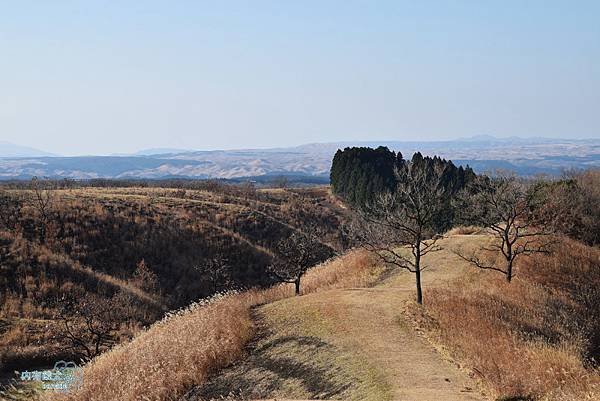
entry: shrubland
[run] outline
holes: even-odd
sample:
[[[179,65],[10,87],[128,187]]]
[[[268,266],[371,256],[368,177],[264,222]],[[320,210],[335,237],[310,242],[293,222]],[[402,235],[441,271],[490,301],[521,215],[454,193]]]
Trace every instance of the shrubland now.
[[[491,198],[491,205],[500,213],[489,224],[487,230],[470,227],[455,227],[448,235],[465,234],[488,233],[486,243],[475,247],[474,254],[483,252],[492,262],[477,258],[473,264],[473,275],[449,284],[446,288],[428,291],[429,302],[420,310],[421,322],[433,336],[435,342],[441,345],[458,360],[471,369],[502,399],[585,400],[600,397],[600,378],[598,367],[600,356],[600,253],[597,236],[600,217],[600,175],[598,171],[590,170],[571,174],[562,179],[551,180],[540,178],[529,180],[500,177],[491,182],[514,182],[523,190],[517,197],[514,192]],[[495,265],[493,259],[507,257],[507,249],[500,246],[500,237],[506,232],[515,252],[522,252],[521,256],[514,259],[516,276],[513,282],[506,281],[504,275],[485,268]],[[469,213],[482,205],[471,205]],[[470,200],[479,199],[475,193]]]
[[[253,289],[241,292],[227,292],[193,304],[176,312],[170,313],[163,319],[138,335],[131,341],[116,347],[85,365],[83,388],[64,396],[47,396],[54,400],[84,400],[88,401],[113,400],[175,400],[193,386],[202,383],[209,375],[239,359],[243,354],[246,343],[253,337],[255,330],[252,318],[252,307],[294,295],[293,285],[280,284],[266,289]],[[379,271],[374,259],[363,251],[352,251],[339,258],[333,259],[310,270],[304,277],[303,294],[334,288],[367,286],[376,280]]]
[[[187,183],[185,187],[171,183],[173,188],[138,186],[115,187],[103,185],[81,187],[72,182],[55,182],[35,180],[28,184],[0,186],[0,370],[9,371],[23,367],[42,366],[64,358],[77,359],[83,347],[75,348],[65,325],[79,330],[77,336],[91,338],[83,327],[85,315],[96,314],[91,321],[101,322],[101,308],[91,309],[85,297],[93,296],[98,302],[113,306],[111,316],[115,321],[108,331],[109,341],[103,341],[99,351],[107,350],[111,344],[122,342],[160,318],[168,310],[180,308],[195,300],[209,296],[217,290],[271,286],[277,281],[265,271],[276,257],[275,246],[280,238],[301,230],[308,221],[318,225],[323,233],[321,247],[339,248],[336,230],[342,217],[340,209],[332,205],[326,189],[257,190],[251,185],[225,185],[217,182]],[[226,264],[221,272],[228,288],[215,288],[214,279],[203,267],[215,257],[224,257]]]
[[[501,399],[583,400],[594,399],[600,395],[600,378],[598,374],[600,319],[600,251],[567,238],[561,237],[552,254],[523,258],[517,264],[517,274],[510,284],[499,273],[488,271],[474,271],[473,275],[451,283],[445,288],[428,291],[428,301],[423,308],[415,308],[419,323],[431,335],[434,342],[443,346],[454,358],[473,371]]]
[[[547,224],[551,223],[556,231],[583,242],[589,245],[600,245],[600,170],[591,170],[567,172],[563,178],[556,180],[536,179],[530,187],[530,196],[535,206],[533,219],[537,224]]]

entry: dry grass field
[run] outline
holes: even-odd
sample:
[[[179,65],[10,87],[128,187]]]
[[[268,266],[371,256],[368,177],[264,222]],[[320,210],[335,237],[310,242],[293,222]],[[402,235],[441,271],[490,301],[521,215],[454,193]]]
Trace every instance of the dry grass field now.
[[[61,359],[76,360],[64,337],[64,327],[58,316],[66,298],[81,298],[92,295],[118,306],[116,341],[123,342],[161,318],[167,310],[177,309],[213,294],[216,285],[197,268],[209,257],[227,255],[227,276],[216,290],[227,287],[248,288],[272,285],[274,281],[264,270],[273,258],[273,248],[278,239],[294,231],[301,231],[306,222],[315,222],[324,228],[323,244],[337,246],[335,228],[339,223],[341,209],[333,205],[326,188],[319,188],[264,191],[241,187],[217,186],[209,190],[154,188],[73,188],[42,190],[39,195],[48,202],[47,208],[41,209],[35,192],[27,189],[0,188],[0,356],[0,378],[14,376],[13,371],[46,367]],[[149,274],[140,276],[136,270],[142,260]]]
[[[600,348],[600,285],[600,254],[598,249],[560,236],[552,254],[520,258],[515,267],[515,277],[510,284],[496,272],[479,270],[454,254],[452,250],[476,248],[490,241],[490,235],[476,227],[457,227],[437,242],[442,249],[423,257],[424,305],[415,303],[414,275],[384,266],[366,252],[355,250],[316,266],[303,277],[300,297],[293,297],[293,286],[251,281],[260,271],[237,271],[253,289],[225,292],[188,305],[187,298],[204,294],[200,276],[196,284],[184,266],[227,244],[229,252],[237,252],[238,268],[267,261],[275,238],[302,228],[303,221],[316,220],[337,224],[343,211],[322,188],[315,192],[269,191],[253,195],[140,188],[99,188],[56,192],[65,208],[61,218],[64,225],[48,225],[45,244],[36,239],[37,231],[26,226],[18,236],[6,229],[0,233],[6,266],[31,265],[23,270],[26,281],[13,284],[13,294],[3,298],[2,341],[3,350],[19,350],[13,360],[31,360],[54,343],[52,305],[39,302],[44,296],[71,287],[104,294],[125,294],[150,316],[183,303],[158,321],[123,326],[120,343],[85,365],[84,387],[68,395],[38,394],[41,399],[65,401],[160,400],[199,401],[222,397],[253,399],[310,399],[447,401],[460,400],[595,400],[600,396],[600,379],[597,362]],[[145,260],[164,281],[162,289],[152,290],[134,279],[133,271],[142,254]],[[112,241],[131,246],[117,259],[106,242],[96,243],[108,232]],[[109,230],[96,232],[94,224],[77,231],[70,221],[91,219]],[[323,243],[333,244],[337,239],[333,232],[323,237]],[[44,275],[35,276],[30,266],[44,266]],[[78,234],[68,236],[52,235],[56,230]],[[56,342],[54,358],[63,349]],[[22,221],[35,219],[34,211]]]
[[[419,329],[425,332],[441,353],[469,368],[494,396],[507,400],[593,400],[600,396],[600,376],[597,369],[599,321],[600,314],[598,284],[600,280],[600,250],[562,237],[553,254],[522,259],[518,265],[515,280],[510,284],[496,272],[476,270],[473,266],[469,272],[427,292],[428,299],[423,308],[412,307],[410,311]],[[484,236],[459,236],[453,237],[451,247],[474,247],[478,242],[489,240]],[[438,253],[428,260],[433,264],[446,264],[451,269],[465,262],[452,255]]]
[[[81,390],[63,397],[49,396],[51,400],[84,400],[88,401],[113,400],[161,400],[176,399],[193,386],[203,382],[220,368],[228,366],[243,355],[245,345],[251,340],[255,332],[255,326],[252,319],[252,307],[293,296],[292,288],[287,285],[279,285],[268,289],[220,295],[171,314],[134,338],[131,342],[118,347],[96,359],[85,368],[85,382]],[[306,275],[304,293],[319,292],[331,288],[367,285],[375,279],[377,273],[375,264],[363,252],[355,252],[315,268]]]
[[[195,401],[225,396],[230,390],[240,391],[249,399],[257,398],[379,400],[593,400],[599,396],[600,377],[592,359],[597,323],[593,302],[597,302],[595,285],[598,281],[598,251],[564,238],[552,256],[523,259],[517,266],[517,276],[511,285],[495,272],[480,271],[451,252],[458,247],[475,247],[490,240],[486,234],[452,234],[439,242],[443,250],[426,255],[424,272],[425,302],[421,307],[414,302],[413,276],[405,271],[384,272],[373,286],[322,291],[299,298],[289,298],[262,306],[254,314],[259,327],[258,338],[248,346],[246,359],[220,372],[190,392],[185,400]]]

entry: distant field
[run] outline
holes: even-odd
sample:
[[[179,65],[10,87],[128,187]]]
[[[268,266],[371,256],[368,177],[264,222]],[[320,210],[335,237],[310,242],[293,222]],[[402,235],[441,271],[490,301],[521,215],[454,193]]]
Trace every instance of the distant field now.
[[[287,148],[208,151],[184,151],[142,155],[58,157],[3,157],[0,153],[0,180],[29,179],[34,176],[56,178],[89,179],[109,178],[118,179],[170,179],[193,178],[197,179],[216,178],[238,181],[250,180],[269,185],[283,177],[295,184],[327,184],[332,160],[337,150],[352,146],[387,147],[409,158],[416,152],[431,156],[435,155],[452,160],[458,165],[470,165],[477,173],[490,172],[501,169],[528,176],[539,174],[560,175],[564,170],[577,169],[600,168],[600,141],[596,139],[579,140],[575,139],[474,137],[447,141],[392,141],[388,140],[310,144]]]

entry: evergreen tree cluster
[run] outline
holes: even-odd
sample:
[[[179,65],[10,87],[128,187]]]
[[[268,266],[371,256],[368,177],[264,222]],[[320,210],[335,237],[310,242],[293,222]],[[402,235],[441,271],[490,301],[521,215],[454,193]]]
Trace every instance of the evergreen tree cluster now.
[[[457,167],[450,161],[436,156],[432,157],[424,156],[417,151],[410,160],[405,160],[400,152],[396,153],[382,146],[375,149],[364,147],[352,147],[337,151],[333,160],[330,175],[330,180],[333,193],[352,206],[360,208],[374,201],[378,194],[385,192],[393,192],[400,183],[402,174],[395,174],[411,165],[423,170],[427,175],[439,182],[443,189],[445,197],[444,202],[447,207],[443,207],[440,215],[436,220],[439,229],[451,227],[454,217],[454,213],[451,203],[452,198],[477,176],[470,167]]]
[[[352,147],[337,151],[334,157],[330,173],[330,181],[333,192],[351,205],[356,206],[363,205],[373,200],[375,194],[394,190],[396,183],[394,168],[402,163],[402,155],[391,151],[386,147],[381,146],[376,149],[365,147]]]

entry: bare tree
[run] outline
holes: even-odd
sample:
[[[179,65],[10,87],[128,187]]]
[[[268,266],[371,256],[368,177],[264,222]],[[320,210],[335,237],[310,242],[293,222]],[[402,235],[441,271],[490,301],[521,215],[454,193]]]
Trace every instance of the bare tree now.
[[[497,271],[506,275],[506,279],[509,283],[515,275],[513,269],[515,261],[520,255],[531,255],[537,253],[548,253],[553,242],[550,236],[553,232],[547,227],[534,226],[531,222],[530,215],[533,209],[531,199],[528,195],[526,183],[511,175],[500,175],[494,178],[482,177],[475,182],[474,187],[469,190],[470,194],[465,195],[467,199],[462,202],[462,214],[468,216],[470,221],[488,228],[493,234],[493,242],[467,254],[462,248],[453,250],[455,254],[479,268]],[[497,259],[501,259],[504,263],[498,263]]]
[[[239,187],[240,194],[245,200],[254,199],[256,198],[256,193],[257,193],[255,181],[251,180],[249,180],[239,184],[238,189]]]
[[[4,190],[0,190],[0,227],[4,228],[8,230],[14,230],[17,226],[21,217],[21,213],[22,201],[19,195],[10,193]]]
[[[40,242],[45,243],[49,226],[51,221],[54,204],[54,195],[51,190],[51,183],[47,180],[41,180],[36,177],[33,177],[30,184],[30,188],[33,193],[30,203],[33,208],[37,213],[41,223],[40,226]]]
[[[442,180],[442,171],[416,163],[410,162],[396,170],[396,191],[383,193],[376,197],[375,201],[357,210],[358,217],[353,223],[351,230],[354,238],[361,246],[374,253],[386,263],[409,271],[415,274],[417,295],[417,302],[422,305],[423,299],[421,280],[421,272],[425,269],[421,264],[422,256],[440,249],[437,243],[439,236],[435,228],[443,200],[446,195]]]
[[[211,286],[212,291],[215,293],[224,288],[226,288],[232,285],[233,279],[231,272],[231,267],[226,259],[220,256],[215,256],[205,260],[205,262],[195,267],[195,269],[201,273],[203,277],[207,279]]]
[[[299,295],[301,279],[308,269],[322,262],[333,255],[333,250],[321,241],[320,231],[315,224],[305,227],[303,232],[296,231],[292,232],[289,236],[280,240],[277,245],[276,249],[278,257],[267,269],[279,282],[293,283],[295,286],[295,295]]]
[[[539,179],[535,181],[529,191],[534,201],[534,207],[533,220],[537,225],[552,226],[553,230],[583,241],[589,245],[600,244],[600,170],[588,170],[584,171],[570,171],[563,173],[562,179],[556,180]]]
[[[134,272],[131,280],[134,285],[146,292],[153,294],[157,294],[159,287],[159,282],[158,277],[146,264],[144,258],[136,265],[136,269]]]
[[[277,188],[285,189],[288,188],[289,184],[289,178],[284,175],[281,175],[274,177],[272,181],[272,185]]]
[[[78,300],[70,299],[63,299],[59,317],[63,324],[62,338],[68,342],[68,348],[82,359],[88,361],[115,344],[117,332],[119,328],[120,305],[112,299],[108,299],[89,294]]]

